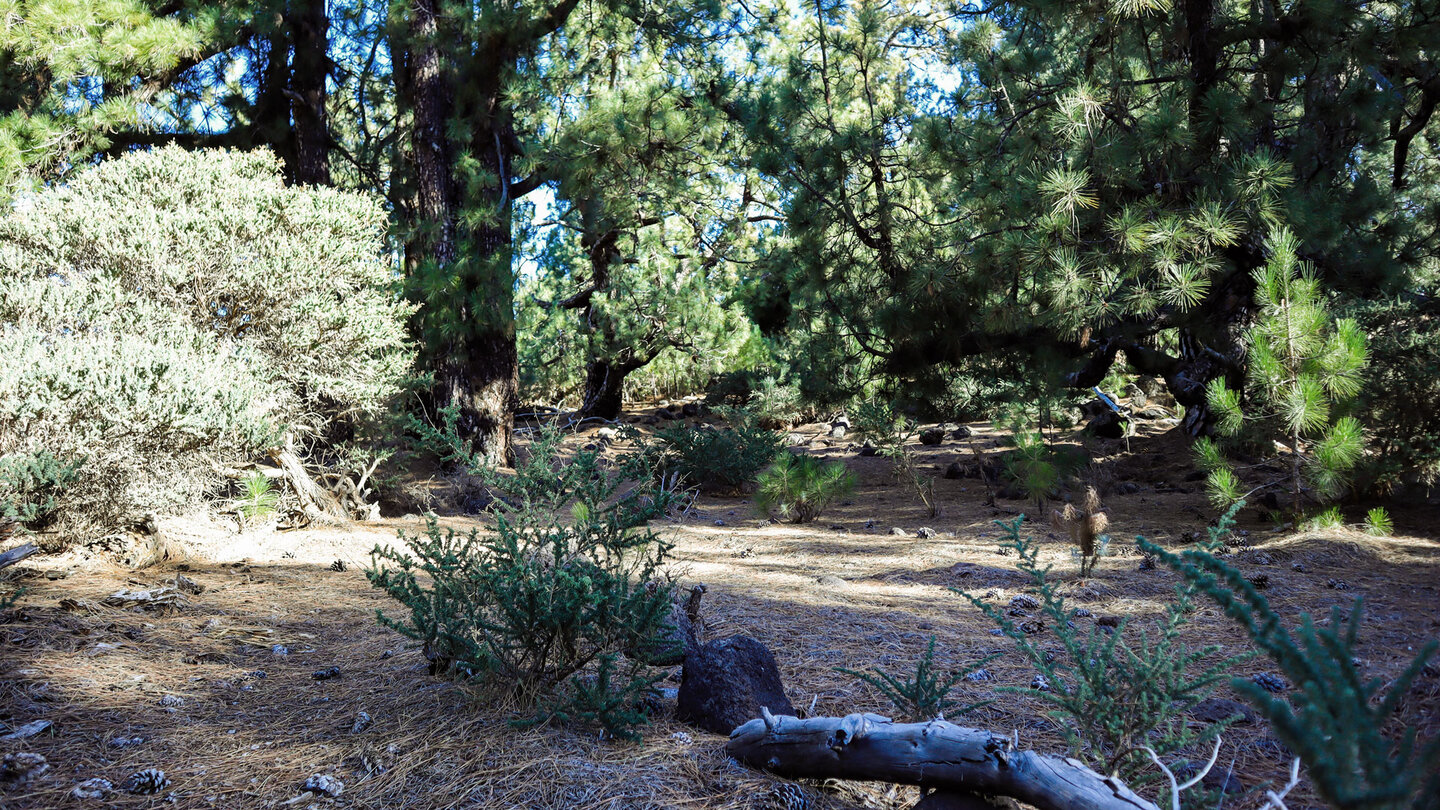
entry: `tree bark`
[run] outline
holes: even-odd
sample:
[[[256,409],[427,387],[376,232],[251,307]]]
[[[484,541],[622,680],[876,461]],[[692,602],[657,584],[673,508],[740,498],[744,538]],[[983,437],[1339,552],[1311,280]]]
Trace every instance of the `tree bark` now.
[[[926,723],[898,724],[876,714],[853,714],[843,718],[826,717],[801,720],[790,716],[772,717],[767,710],[763,718],[752,720],[733,731],[726,752],[741,762],[790,778],[836,778],[911,784],[943,791],[1014,798],[1043,810],[1157,810],[1156,805],[1139,796],[1117,780],[1096,773],[1076,760],[1014,749],[1010,738],[937,720]]]
[[[292,183],[328,186],[331,182],[329,155],[330,140],[327,108],[327,82],[330,65],[328,54],[329,21],[324,0],[295,0],[300,6],[287,15],[293,44],[290,72],[291,147],[287,173]]]

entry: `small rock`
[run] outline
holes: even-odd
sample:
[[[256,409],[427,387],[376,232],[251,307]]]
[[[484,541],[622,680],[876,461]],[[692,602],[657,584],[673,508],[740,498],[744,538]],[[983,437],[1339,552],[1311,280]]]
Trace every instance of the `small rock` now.
[[[313,774],[301,785],[303,790],[334,799],[343,794],[344,786],[343,782],[327,774]]]
[[[1003,636],[1004,634],[1003,629],[995,628],[988,631],[990,635],[997,636]]]
[[[599,442],[608,444],[617,440],[620,435],[616,429],[608,427],[604,427],[595,432],[596,438]]]
[[[829,435],[831,439],[844,439],[848,430],[848,426],[845,424],[840,422],[832,423]]]
[[[351,727],[351,733],[361,733],[370,727],[373,723],[373,718],[363,710],[357,713]]]
[[[1050,685],[1047,679],[1041,674],[1036,674],[1030,684],[1030,688],[1039,691],[1050,691]]]
[[[285,645],[276,644],[271,647],[271,654],[277,656],[289,656],[289,651]]]
[[[337,666],[330,667],[312,672],[311,676],[313,680],[319,681],[323,681],[335,679],[341,677],[341,669]]]
[[[1293,571],[1300,573],[1305,573],[1307,569],[1306,568],[1303,563],[1296,562],[1291,565]]]
[[[659,408],[654,413],[654,417],[658,420],[674,420],[678,418],[674,412],[666,408]]]
[[[721,519],[715,519],[713,522],[715,526],[721,527],[726,526],[725,520]]]
[[[944,478],[950,480],[957,480],[965,477],[965,469],[959,462],[952,462],[946,468],[943,474]]]
[[[903,529],[898,527],[894,527],[889,530],[889,535],[899,537],[910,537],[909,533]]]
[[[921,539],[930,539],[936,537],[937,533],[934,529],[927,527],[922,527],[916,531],[916,536]]]
[[[952,438],[959,439],[967,439],[972,435],[972,431],[967,427],[962,425],[955,428],[951,433]]]
[[[943,427],[934,427],[925,429],[920,432],[918,437],[921,444],[928,446],[936,446],[942,444],[945,438],[945,431]]]
[[[1097,625],[1103,627],[1118,628],[1121,623],[1120,617],[1111,615],[1097,617],[1096,621]]]
[[[1328,588],[1338,590],[1345,591],[1350,589],[1350,585],[1345,581],[1340,579],[1332,578],[1327,580],[1326,584]]]
[[[843,587],[848,584],[845,580],[829,574],[818,577],[817,582],[827,587]]]
[[[104,799],[114,792],[114,786],[109,780],[102,778],[91,778],[77,784],[70,792],[71,797],[77,799]]]
[[[1123,481],[1116,484],[1113,488],[1114,493],[1118,495],[1132,495],[1137,494],[1142,491],[1142,487],[1138,484],[1132,481]]]
[[[700,416],[700,407],[699,403],[690,402],[682,404],[681,408],[681,415],[686,418],[694,418]]]
[[[168,787],[170,782],[163,770],[152,768],[147,768],[132,774],[123,785],[123,789],[127,792],[134,795],[152,795],[158,793]]]
[[[693,737],[687,733],[682,731],[676,731],[669,738],[682,745],[689,745],[693,744]]]
[[[858,451],[858,456],[863,457],[873,457],[877,455],[878,451],[874,446],[865,443]]]
[[[1093,613],[1088,609],[1084,608],[1080,608],[1073,611],[1073,615],[1077,618],[1093,618]]]
[[[394,656],[394,651],[386,649],[380,656],[380,660],[386,660]]]

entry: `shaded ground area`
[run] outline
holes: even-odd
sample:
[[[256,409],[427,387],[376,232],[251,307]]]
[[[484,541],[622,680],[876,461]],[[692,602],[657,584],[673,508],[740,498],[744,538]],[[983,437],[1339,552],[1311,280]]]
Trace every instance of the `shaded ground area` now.
[[[0,744],[0,753],[31,751],[48,758],[49,772],[0,793],[3,808],[180,806],[253,808],[327,806],[378,808],[783,808],[787,790],[798,790],[815,808],[907,807],[917,793],[888,785],[784,783],[727,761],[721,738],[662,718],[637,746],[601,742],[582,730],[512,728],[512,709],[430,678],[418,648],[375,622],[375,611],[396,606],[368,586],[361,571],[371,547],[422,525],[412,516],[365,527],[239,536],[199,526],[190,538],[212,557],[134,571],[93,567],[50,581],[43,560],[30,568],[27,596],[0,624],[0,721],[13,728],[38,719],[54,724],[36,737]],[[775,650],[792,702],[819,715],[890,709],[870,687],[834,668],[910,668],[933,634],[946,669],[1004,651],[989,667],[995,681],[964,686],[964,696],[997,701],[958,722],[1019,734],[1023,746],[1058,752],[1064,745],[1038,699],[1023,690],[1034,673],[951,587],[1006,600],[1028,586],[1000,552],[994,520],[1034,509],[1019,500],[989,505],[980,479],[939,480],[937,490],[944,512],[932,518],[891,477],[885,460],[859,457],[844,443],[815,440],[811,452],[846,459],[862,478],[852,499],[807,526],[774,525],[755,515],[744,499],[704,498],[671,526],[682,579],[707,583],[707,635],[750,634]],[[1350,532],[1272,533],[1265,524],[1248,523],[1231,560],[1249,575],[1267,574],[1269,598],[1289,618],[1366,598],[1361,659],[1379,677],[1393,677],[1423,642],[1440,634],[1440,544],[1416,531],[1435,511],[1419,509],[1395,514],[1400,536],[1381,540]],[[1098,616],[1156,616],[1177,580],[1165,570],[1141,571],[1128,538],[1141,534],[1178,547],[1213,515],[1168,436],[1139,439],[1106,474],[1137,483],[1135,491],[1106,497],[1115,542],[1095,577],[1078,583],[1069,546],[1043,525],[1029,525],[1075,604]],[[1228,733],[1221,762],[1250,787],[1284,777],[1290,757],[1261,724],[1248,724]],[[158,796],[82,801],[67,797],[77,782],[99,776],[118,784],[143,768],[162,768],[172,783]],[[179,572],[205,587],[182,605],[152,609],[105,606],[101,600],[118,590],[162,586]],[[1440,676],[1423,677],[1404,708],[1405,721],[1434,733],[1440,726]],[[1235,626],[1203,601],[1191,629],[1192,640],[1239,652],[1244,642]],[[999,451],[983,429],[974,438],[916,450],[935,468]],[[300,798],[305,780],[324,773],[345,783],[339,798]],[[333,667],[340,676],[317,680],[314,674]],[[1231,807],[1255,806],[1256,800],[1237,797]],[[1315,803],[1302,791],[1292,808]],[[1268,668],[1255,660],[1245,673]]]

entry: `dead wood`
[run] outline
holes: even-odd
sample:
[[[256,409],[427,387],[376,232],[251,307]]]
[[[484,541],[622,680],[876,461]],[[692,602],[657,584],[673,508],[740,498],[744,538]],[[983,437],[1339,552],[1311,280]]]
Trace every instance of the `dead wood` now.
[[[894,782],[953,792],[1013,798],[1043,810],[1157,810],[1156,805],[1136,794],[1119,781],[1098,774],[1077,760],[1017,749],[1011,738],[936,720],[925,723],[899,724],[874,713],[804,719],[772,715],[765,709],[762,718],[751,720],[733,731],[726,752],[743,763],[790,778],[839,779]]]
[[[4,568],[19,562],[39,550],[35,544],[31,543],[26,543],[22,545],[8,550],[0,555],[0,569]]]
[[[331,493],[316,483],[305,469],[294,449],[292,440],[287,436],[285,447],[271,450],[270,457],[284,472],[299,501],[302,513],[313,522],[330,525],[344,524],[350,521],[350,514],[344,505]]]

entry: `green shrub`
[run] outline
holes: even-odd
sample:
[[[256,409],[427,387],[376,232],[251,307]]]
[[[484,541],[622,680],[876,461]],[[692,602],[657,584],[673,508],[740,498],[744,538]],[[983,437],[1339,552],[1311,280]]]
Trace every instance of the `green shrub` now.
[[[1253,704],[1270,723],[1277,737],[1299,757],[1316,792],[1332,807],[1342,810],[1417,810],[1435,807],[1440,794],[1440,736],[1419,746],[1413,723],[1388,728],[1415,680],[1440,645],[1433,641],[1424,645],[1406,669],[1395,678],[1364,678],[1355,647],[1362,618],[1362,603],[1358,598],[1347,618],[1338,607],[1333,608],[1327,624],[1317,625],[1307,613],[1301,615],[1298,632],[1292,635],[1261,593],[1238,571],[1202,549],[1176,554],[1142,540],[1139,546],[1181,574],[1190,587],[1214,599],[1229,617],[1239,622],[1255,645],[1272,660],[1295,688],[1284,695],[1273,695],[1248,678],[1233,678],[1232,687]]]
[[[278,161],[270,154],[162,149],[130,154],[75,173],[69,182],[26,196],[0,218],[0,420],[0,454],[29,456],[46,449],[60,458],[86,458],[55,517],[68,525],[113,525],[220,490],[213,466],[252,458],[290,431],[301,448],[324,447],[386,414],[410,374],[413,354],[404,329],[412,308],[396,296],[394,273],[385,249],[386,213],[375,199],[357,194],[283,185]]]
[[[66,489],[78,479],[83,461],[62,462],[48,451],[41,451],[33,455],[0,457],[0,518],[12,518],[32,531],[48,528],[61,504]]]
[[[1034,693],[1053,707],[1050,713],[1067,739],[1071,755],[1135,788],[1157,780],[1153,765],[1140,746],[1149,747],[1165,758],[1215,739],[1223,730],[1225,723],[1195,729],[1186,715],[1240,659],[1217,659],[1218,645],[1192,650],[1179,639],[1192,611],[1193,585],[1180,585],[1157,627],[1132,635],[1132,625],[1124,620],[1108,634],[1096,623],[1086,631],[1049,576],[1050,567],[1038,564],[1039,546],[1031,539],[1020,536],[1023,515],[1011,522],[995,521],[1008,537],[1004,544],[1018,555],[1017,567],[1030,577],[1038,605],[1019,623],[1004,606],[992,604],[973,594],[957,591],[996,624],[1035,668],[1044,687]],[[1036,639],[1041,632],[1049,632],[1062,649],[1054,655]],[[1233,513],[1210,535],[1213,544],[1226,532]]]
[[[992,655],[946,675],[935,671],[934,652],[936,640],[932,635],[925,652],[916,663],[913,675],[900,678],[877,669],[870,672],[860,672],[843,668],[838,671],[857,677],[878,690],[892,703],[905,721],[918,722],[942,716],[960,717],[987,704],[991,701],[965,704],[950,698],[951,691],[971,673],[981,668],[997,656]]]
[[[626,650],[656,650],[670,643],[671,589],[659,574],[671,547],[644,525],[669,507],[667,498],[643,482],[621,493],[628,481],[649,481],[649,472],[629,463],[613,474],[606,474],[596,453],[583,452],[563,464],[558,454],[560,433],[547,430],[533,444],[512,475],[482,472],[503,497],[494,532],[442,530],[433,519],[421,536],[399,538],[411,549],[376,546],[367,574],[372,584],[403,604],[405,613],[397,618],[379,612],[380,622],[423,644],[433,674],[449,676],[476,687],[506,693],[535,708],[530,720],[573,719],[600,722],[610,733],[624,737],[642,717],[634,711],[659,678],[642,660],[652,656],[621,657]]]
[[[677,472],[685,483],[709,490],[737,492],[755,481],[760,471],[773,462],[784,447],[782,436],[760,425],[760,420],[747,410],[722,408],[721,413],[727,418],[728,426],[723,428],[677,426],[659,430],[655,434],[658,470],[666,474]]]
[[[772,466],[760,475],[755,501],[758,509],[765,514],[776,512],[784,520],[795,523],[810,522],[816,518],[833,502],[849,494],[855,488],[856,478],[842,462],[824,462],[812,456],[787,453],[780,454]]]

